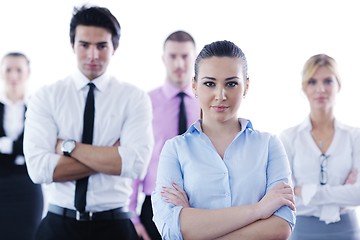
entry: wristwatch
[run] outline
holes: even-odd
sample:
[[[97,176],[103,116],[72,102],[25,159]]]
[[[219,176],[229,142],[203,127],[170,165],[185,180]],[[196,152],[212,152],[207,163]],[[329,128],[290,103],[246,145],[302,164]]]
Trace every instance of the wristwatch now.
[[[70,157],[71,152],[75,149],[76,143],[76,141],[72,139],[68,139],[64,140],[61,146],[61,150],[62,150],[64,155]]]

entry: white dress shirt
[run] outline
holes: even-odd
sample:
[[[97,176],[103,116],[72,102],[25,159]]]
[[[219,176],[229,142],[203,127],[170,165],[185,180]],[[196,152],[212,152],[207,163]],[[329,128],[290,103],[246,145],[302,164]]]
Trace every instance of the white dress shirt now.
[[[91,81],[97,86],[94,93],[95,99],[95,111],[93,145],[98,146],[112,146],[120,139],[120,144],[118,151],[122,159],[122,172],[120,176],[110,175],[99,173],[89,176],[86,211],[102,211],[118,207],[128,207],[130,196],[132,192],[131,183],[133,179],[144,177],[149,161],[153,144],[151,103],[147,93],[127,83],[119,81],[115,78],[105,74]],[[64,79],[47,86],[42,87],[30,98],[26,115],[24,139],[24,152],[29,174],[34,183],[44,183],[49,203],[55,204],[67,208],[74,209],[74,203],[75,181],[59,182],[53,182],[53,172],[60,158],[55,152],[56,139],[73,139],[77,142],[81,142],[83,127],[83,115],[89,81],[78,69],[75,73]]]
[[[326,154],[328,162],[325,171],[327,175],[327,181],[326,185],[320,185],[320,158],[321,152],[311,135],[312,124],[308,116],[303,123],[283,131],[280,136],[286,150],[290,163],[294,185],[302,187],[302,197],[296,197],[296,203],[297,215],[306,216],[315,216],[327,223],[339,221],[342,213],[348,212],[351,208],[360,205],[360,179],[358,175],[356,184],[344,184],[349,173],[353,169],[360,170],[360,129],[347,126],[335,120],[335,131],[333,139]]]

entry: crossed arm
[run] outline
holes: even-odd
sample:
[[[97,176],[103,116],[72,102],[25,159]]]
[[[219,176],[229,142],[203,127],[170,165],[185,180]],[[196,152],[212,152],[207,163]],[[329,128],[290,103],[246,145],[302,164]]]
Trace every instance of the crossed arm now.
[[[76,143],[76,146],[70,157],[64,156],[61,150],[62,139],[58,139],[56,146],[56,153],[61,155],[60,159],[57,165],[54,170],[53,180],[56,182],[61,182],[65,181],[76,180],[93,174],[99,172],[111,175],[120,175],[122,168],[122,160],[118,152],[119,140],[113,146],[109,147],[103,147],[95,146],[88,144]]]
[[[288,222],[281,218],[273,215],[276,210],[283,206],[287,206],[295,211],[294,196],[291,186],[285,183],[280,183],[273,188],[257,203],[252,205],[240,206],[212,210],[208,210],[195,208],[191,208],[186,194],[178,185],[173,184],[174,188],[164,187],[161,195],[165,202],[184,207],[180,213],[180,227],[182,235],[184,239],[272,239],[286,239],[290,236],[291,228]]]

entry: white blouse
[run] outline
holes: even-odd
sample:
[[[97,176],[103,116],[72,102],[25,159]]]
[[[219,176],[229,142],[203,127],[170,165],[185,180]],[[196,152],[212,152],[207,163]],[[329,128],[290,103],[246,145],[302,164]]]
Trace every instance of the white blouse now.
[[[12,102],[5,97],[3,95],[0,100],[4,105],[3,127],[5,132],[6,136],[0,137],[0,152],[4,154],[11,154],[13,151],[13,142],[17,140],[20,135],[22,134],[24,126],[24,119],[25,105],[24,101]],[[23,156],[17,156],[15,163],[21,165],[25,163]]]
[[[341,214],[347,212],[352,208],[360,205],[360,177],[358,176],[356,184],[344,184],[350,171],[354,169],[360,170],[360,129],[348,126],[335,121],[335,133],[332,141],[325,155],[327,158],[327,163],[323,170],[328,182],[324,185],[320,185],[322,153],[313,139],[311,135],[311,122],[309,116],[303,123],[283,131],[280,136],[286,150],[292,170],[292,174],[294,186],[302,186],[302,197],[296,197],[296,203],[297,215],[304,216],[315,216],[327,223],[336,222],[341,219]]]

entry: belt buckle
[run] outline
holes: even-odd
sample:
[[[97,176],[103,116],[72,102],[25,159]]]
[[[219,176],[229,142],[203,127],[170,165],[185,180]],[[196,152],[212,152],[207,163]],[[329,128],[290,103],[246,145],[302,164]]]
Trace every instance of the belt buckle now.
[[[76,211],[76,220],[79,221],[91,221],[93,217],[93,212],[82,212]]]

